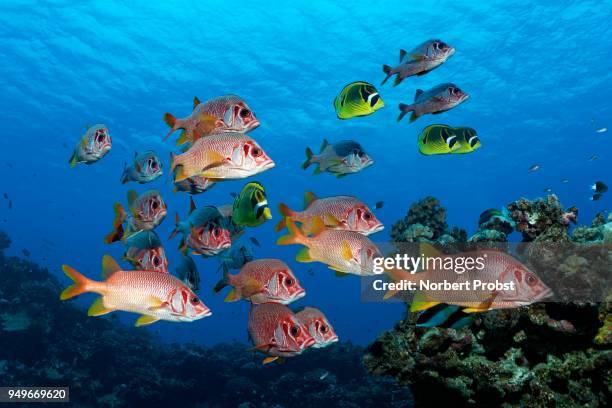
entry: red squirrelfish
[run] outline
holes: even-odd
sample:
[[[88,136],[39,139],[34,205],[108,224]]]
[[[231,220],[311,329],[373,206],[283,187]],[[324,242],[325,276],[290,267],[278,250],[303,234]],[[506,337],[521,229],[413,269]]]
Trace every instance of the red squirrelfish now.
[[[462,311],[466,313],[487,311],[492,309],[513,308],[534,303],[552,296],[552,290],[544,284],[538,276],[515,258],[505,252],[493,249],[486,249],[445,255],[429,244],[421,244],[420,248],[424,259],[431,263],[421,272],[413,274],[404,270],[391,270],[386,272],[394,282],[402,281],[415,282],[418,288],[422,282],[436,283],[461,284],[469,283],[471,287],[458,290],[454,289],[418,290],[415,294],[411,307],[412,312],[425,310],[442,303],[464,307]],[[462,273],[458,273],[457,268],[447,268],[441,266],[445,263],[459,264],[455,260],[463,262],[467,259],[471,259],[475,261],[480,258],[483,268],[466,268]],[[499,289],[490,290],[484,287],[476,287],[478,282],[505,285]],[[386,293],[385,298],[393,297],[397,291],[393,290]]]
[[[117,263],[109,256],[103,256],[103,274],[104,281],[95,281],[89,279],[67,265],[62,267],[66,275],[75,282],[63,291],[59,297],[62,301],[79,295],[86,292],[93,292],[102,295],[91,306],[88,311],[88,316],[99,316],[118,310],[141,314],[136,322],[136,326],[148,325],[159,320],[164,320],[178,322],[191,322],[211,315],[211,311],[188,286],[172,275],[153,271],[123,271]]]
[[[446,83],[437,86],[426,92],[418,88],[415,94],[414,103],[410,105],[400,103],[399,108],[401,112],[397,120],[400,121],[408,112],[412,112],[410,118],[410,122],[414,121],[424,114],[437,114],[451,109],[460,104],[469,98],[468,94],[464,92],[454,84],[450,83]]]
[[[114,204],[115,218],[113,224],[113,231],[105,237],[104,242],[109,243],[127,239],[134,234],[144,231],[152,230],[162,222],[167,213],[167,207],[159,192],[155,190],[150,190],[138,196],[134,190],[128,191],[128,204],[129,214],[119,202]],[[126,222],[126,227],[123,226]]]
[[[400,50],[400,58],[399,65],[394,68],[387,65],[383,65],[383,70],[387,76],[382,83],[383,85],[392,75],[397,74],[393,84],[395,86],[402,82],[405,78],[415,75],[419,76],[424,75],[442,64],[455,53],[455,49],[440,40],[428,40],[410,52],[404,50]]]
[[[315,339],[308,333],[308,329],[303,325],[289,308],[283,305],[274,303],[267,303],[259,305],[253,306],[249,314],[248,327],[249,336],[254,346],[253,348],[262,352],[269,356],[263,360],[264,364],[274,361],[280,357],[292,357],[300,354],[306,349],[315,343]]]
[[[194,108],[191,115],[182,119],[178,119],[169,113],[164,114],[164,121],[172,128],[164,139],[166,139],[175,131],[179,129],[184,129],[176,144],[192,143],[200,138],[214,133],[227,132],[236,132],[245,133],[259,126],[260,122],[246,103],[239,97],[235,95],[226,95],[209,100],[203,103],[196,97],[194,99]]]
[[[175,183],[194,176],[201,176],[216,181],[226,179],[240,179],[254,175],[273,167],[274,163],[257,143],[251,138],[242,133],[226,132],[199,139],[184,153],[171,156],[171,171],[175,172]]]
[[[280,245],[301,244],[305,246],[296,256],[296,260],[300,262],[313,262],[318,261],[327,265],[330,269],[334,270],[341,276],[348,273],[362,276],[374,274],[374,259],[382,256],[377,246],[365,236],[357,232],[351,231],[327,229],[320,218],[314,219],[311,229],[313,236],[305,236],[295,224],[290,217],[286,221],[289,234],[280,238],[277,243]]]
[[[126,239],[126,243],[127,249],[123,259],[128,261],[133,265],[135,269],[142,270],[149,270],[168,273],[168,261],[166,257],[164,249],[158,236],[154,231],[142,231]]]
[[[189,215],[185,221],[180,221],[178,214],[176,216],[176,226],[170,236],[171,240],[179,231],[184,235],[179,246],[179,250],[185,255],[187,251],[187,248],[191,248],[194,255],[214,256],[227,249],[231,246],[231,236],[224,217],[216,207],[212,206],[208,206],[197,208],[192,198],[190,196],[190,210]]]
[[[323,198],[318,198],[311,192],[306,192],[304,199],[305,208],[304,211],[298,212],[292,210],[286,205],[281,203],[279,207],[281,214],[285,217],[290,217],[296,222],[301,223],[301,228],[303,232],[307,234],[311,232],[311,226],[312,222],[315,218],[319,218],[323,220],[327,228],[332,229],[355,231],[367,236],[384,229],[383,225],[366,205],[355,197],[347,196],[338,196]],[[276,231],[280,231],[286,224],[284,218],[276,225]]]
[[[254,304],[267,303],[275,303],[288,304],[296,300],[301,298],[305,295],[305,291],[289,267],[283,262],[277,259],[259,259],[245,264],[237,275],[231,275],[226,269],[224,272],[224,278],[215,285],[214,291],[218,292],[226,286],[232,286],[233,288],[229,293],[225,299],[226,303],[242,299],[246,299],[250,301]]]
[[[308,328],[309,333],[315,340],[315,344],[311,347],[316,348],[323,348],[328,346],[333,343],[338,341],[338,336],[324,314],[318,309],[311,307],[306,307],[300,311],[296,312],[296,316],[300,321],[304,325]]]

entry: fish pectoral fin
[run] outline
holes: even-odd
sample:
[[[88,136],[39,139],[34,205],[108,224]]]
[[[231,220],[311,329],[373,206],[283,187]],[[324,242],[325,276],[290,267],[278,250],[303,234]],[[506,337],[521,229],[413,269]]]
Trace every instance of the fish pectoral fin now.
[[[148,310],[153,311],[155,311],[163,309],[167,307],[168,303],[162,300],[155,296],[150,296],[149,299],[149,305]]]
[[[263,359],[262,364],[268,364],[273,362],[280,358],[276,356],[269,356]]]
[[[247,278],[242,288],[242,292],[244,297],[249,297],[262,292],[263,290],[264,292],[264,286],[259,282],[255,279],[251,278]]]
[[[421,54],[420,54],[412,53],[414,54],[410,54],[410,56],[413,60],[418,61],[426,60],[428,58],[425,55]]]
[[[345,239],[342,243],[342,257],[345,261],[349,261],[353,259],[353,254],[350,245]]]
[[[417,291],[415,294],[410,307],[410,312],[416,312],[428,309],[440,303],[441,302],[431,301],[426,298],[423,291]]]
[[[241,297],[235,289],[232,289],[227,295],[224,300],[224,302],[233,302],[237,301],[241,299]]]
[[[136,321],[134,326],[139,327],[151,324],[156,322],[161,319],[157,317],[152,316],[148,315],[141,315]]]
[[[111,312],[115,310],[115,309],[105,307],[103,303],[103,299],[104,298],[100,297],[94,301],[88,310],[88,316],[99,316],[104,315]]]
[[[461,310],[465,313],[475,313],[482,312],[490,310],[491,305],[495,297],[495,295],[492,296],[492,297],[473,307],[466,308]]]
[[[325,224],[328,226],[336,227],[342,224],[334,215],[328,213],[324,215],[325,220]]]
[[[301,249],[300,250],[296,256],[296,260],[299,262],[307,263],[308,262],[312,262],[316,261],[310,256],[309,248],[305,247]]]

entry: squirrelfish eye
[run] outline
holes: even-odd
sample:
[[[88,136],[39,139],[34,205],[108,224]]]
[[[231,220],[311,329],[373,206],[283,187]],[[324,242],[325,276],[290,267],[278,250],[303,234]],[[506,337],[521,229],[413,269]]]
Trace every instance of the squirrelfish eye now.
[[[290,277],[287,277],[285,280],[285,284],[288,286],[292,286],[294,284],[294,280]]]
[[[437,42],[433,42],[432,47],[435,49],[440,49],[440,45],[441,45],[440,43],[436,41]]]
[[[244,118],[248,117],[251,113],[252,112],[248,109],[244,108],[240,111],[240,117]]]
[[[192,297],[191,299],[191,303],[195,305],[200,303],[200,301],[198,297]]]
[[[364,212],[364,214],[363,218],[366,220],[370,220],[372,218],[372,214],[368,212]]]
[[[152,262],[155,267],[158,267],[159,266],[161,262],[159,258],[160,257],[154,256],[153,255]]]
[[[221,235],[221,231],[220,227],[216,226],[215,226],[213,230],[213,235],[217,238]]]
[[[290,334],[295,337],[296,336],[297,336],[299,332],[299,328],[295,325],[290,328]]]
[[[157,210],[159,207],[159,202],[155,200],[153,202],[152,200],[151,207],[153,210]]]
[[[526,281],[529,286],[532,286],[536,284],[537,280],[535,276],[533,274],[529,273],[528,273],[526,277]]]
[[[262,152],[260,148],[256,147],[255,146],[252,150],[252,156],[254,157],[258,157],[262,155]]]
[[[322,333],[326,333],[328,331],[328,327],[324,324],[322,324],[320,328],[320,330]]]

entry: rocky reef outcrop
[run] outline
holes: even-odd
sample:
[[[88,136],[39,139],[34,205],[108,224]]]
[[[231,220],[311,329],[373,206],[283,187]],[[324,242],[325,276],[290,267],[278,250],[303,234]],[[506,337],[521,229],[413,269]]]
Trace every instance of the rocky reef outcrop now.
[[[363,348],[346,342],[333,345],[323,352],[308,351],[298,358],[289,359],[283,364],[261,366],[261,356],[246,351],[250,346],[244,343],[230,343],[207,347],[191,344],[167,344],[142,329],[124,326],[115,318],[91,318],[72,304],[59,301],[60,284],[48,271],[31,262],[15,257],[7,257],[0,251],[0,378],[3,386],[69,386],[72,406],[85,407],[239,407],[243,408],[256,407],[406,407],[412,405],[412,397],[407,388],[396,385],[392,379],[375,378],[368,374],[362,364]],[[0,242],[9,241],[5,233],[0,233]]]
[[[394,376],[399,384],[411,385],[417,407],[439,407],[450,403],[454,407],[608,407],[612,388],[612,354],[611,321],[612,298],[610,291],[612,257],[611,220],[600,213],[590,226],[569,227],[577,222],[578,209],[574,208],[564,209],[555,195],[535,200],[519,199],[500,211],[488,210],[481,215],[478,231],[470,238],[469,242],[504,242],[513,231],[521,234],[523,242],[514,247],[523,262],[533,267],[556,294],[555,301],[535,304],[514,309],[496,310],[475,314],[473,323],[467,327],[456,329],[416,327],[417,316],[407,309],[405,317],[368,347],[364,356],[364,364],[373,374]],[[393,238],[402,242],[419,241],[424,235],[415,235],[413,231],[425,228],[436,232],[425,237],[427,241],[444,244],[440,239],[447,230],[443,209],[435,199],[428,198],[411,206],[409,213],[422,215],[403,218],[394,226]]]

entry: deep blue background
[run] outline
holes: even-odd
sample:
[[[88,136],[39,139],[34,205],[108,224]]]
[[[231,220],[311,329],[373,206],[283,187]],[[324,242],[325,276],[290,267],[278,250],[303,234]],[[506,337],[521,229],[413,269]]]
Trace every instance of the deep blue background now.
[[[189,115],[194,94],[203,100],[226,93],[241,94],[263,123],[251,134],[276,162],[276,168],[255,178],[266,186],[275,221],[247,233],[263,243],[256,257],[277,257],[289,262],[307,290],[307,296],[297,304],[323,308],[342,339],[366,343],[394,323],[404,310],[397,304],[361,304],[358,277],[339,279],[322,265],[298,264],[292,261],[298,247],[277,247],[273,225],[278,219],[277,204],[282,201],[299,210],[306,189],[321,195],[353,194],[370,204],[383,199],[385,207],[376,213],[388,228],[373,238],[386,241],[392,223],[404,215],[410,203],[426,195],[436,195],[448,210],[449,223],[474,232],[479,213],[488,207],[499,207],[522,196],[535,198],[550,186],[566,206],[578,205],[582,224],[610,204],[608,195],[598,202],[589,202],[589,184],[601,179],[610,183],[610,132],[596,133],[599,128],[611,126],[611,2],[592,1],[570,2],[548,1],[435,1],[402,2],[277,2],[175,1],[163,6],[146,1],[132,2],[111,1],[3,2],[0,6],[0,109],[2,119],[0,145],[1,192],[7,192],[14,206],[10,211],[6,200],[0,201],[0,228],[7,229],[14,241],[10,254],[30,250],[32,259],[59,273],[61,263],[68,263],[91,277],[99,277],[101,256],[107,252],[119,259],[124,248],[104,245],[102,239],[111,227],[113,202],[124,201],[128,188],[161,190],[171,210],[158,232],[165,240],[173,226],[174,211],[184,214],[189,206],[186,194],[172,194],[166,176],[147,186],[119,184],[123,164],[137,151],[155,149],[167,164],[173,143],[160,141],[168,130],[161,118],[166,110],[180,117]],[[400,48],[409,49],[427,39],[439,37],[458,50],[446,64],[426,76],[409,78],[398,87],[378,87],[387,106],[369,117],[340,122],[335,116],[331,101],[345,84],[362,79],[378,86],[383,77],[382,64],[396,65]],[[210,290],[220,276],[215,261],[198,261],[203,280],[202,296],[213,311],[213,317],[191,324],[160,323],[143,330],[159,330],[166,339],[211,343],[232,339],[246,340],[247,303],[226,304]],[[327,175],[314,176],[300,169],[306,145],[317,149],[322,140],[358,139],[375,160],[375,165],[359,174],[339,180]],[[437,122],[477,128],[483,147],[471,155],[430,157],[419,155],[415,140],[422,127]],[[416,89],[453,81],[472,96],[465,104],[439,116],[425,116],[413,124],[395,122],[398,102],[411,102]],[[106,123],[114,140],[113,150],[98,164],[69,169],[67,161],[86,124]],[[199,205],[228,203],[244,181],[224,182],[196,199]],[[173,270],[176,265],[178,240],[166,244]],[[537,162],[541,171],[528,174],[527,169]],[[593,154],[600,156],[596,162],[586,160]],[[122,318],[132,321],[135,316],[122,313]],[[314,266],[314,277],[305,272]]]

